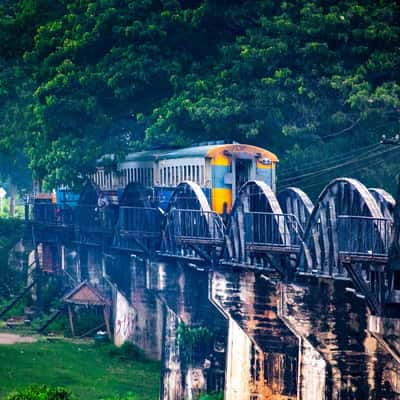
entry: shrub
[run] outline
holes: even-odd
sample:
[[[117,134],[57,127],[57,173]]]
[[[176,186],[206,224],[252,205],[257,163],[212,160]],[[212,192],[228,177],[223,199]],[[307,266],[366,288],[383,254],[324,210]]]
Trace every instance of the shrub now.
[[[16,391],[7,396],[5,400],[72,400],[72,396],[70,392],[66,389],[61,387],[55,387],[53,388],[46,385],[33,385],[26,388]]]
[[[122,360],[127,361],[148,361],[143,351],[137,346],[130,342],[126,342],[120,347],[114,346],[110,349],[109,353],[111,357],[116,357]]]

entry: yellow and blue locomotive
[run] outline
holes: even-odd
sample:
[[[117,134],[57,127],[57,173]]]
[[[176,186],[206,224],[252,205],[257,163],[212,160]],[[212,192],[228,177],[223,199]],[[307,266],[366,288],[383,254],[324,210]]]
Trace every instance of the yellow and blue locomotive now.
[[[266,182],[275,192],[276,180],[276,166],[278,159],[274,154],[262,148],[250,145],[236,143],[226,144],[219,142],[214,142],[191,147],[174,150],[162,150],[146,151],[128,154],[124,161],[118,164],[116,172],[108,172],[100,165],[92,178],[102,191],[120,191],[129,184],[134,182],[152,190],[152,197],[158,207],[165,208],[175,189],[182,182],[189,181],[197,183],[205,194],[213,210],[220,214],[230,211],[236,196],[242,184],[249,180],[260,180]]]

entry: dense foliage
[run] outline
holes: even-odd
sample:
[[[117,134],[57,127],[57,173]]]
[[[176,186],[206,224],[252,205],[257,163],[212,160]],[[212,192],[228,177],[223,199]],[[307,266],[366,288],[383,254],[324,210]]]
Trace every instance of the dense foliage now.
[[[69,391],[63,388],[59,387],[54,388],[43,385],[41,386],[37,385],[33,385],[27,388],[22,389],[11,394],[6,397],[6,400],[71,400],[71,395]]]
[[[299,183],[311,187],[339,174],[352,175],[362,174],[369,183],[380,185],[394,181],[395,162],[388,162],[397,154],[395,149],[376,146],[382,133],[389,135],[399,132],[400,97],[400,6],[393,0],[371,1],[273,0],[81,0],[5,0],[1,4],[0,29],[3,38],[0,51],[0,150],[15,156],[23,148],[37,177],[45,179],[50,187],[62,182],[72,184],[93,168],[96,158],[105,153],[121,155],[129,148],[189,145],[200,138],[234,140],[262,145],[275,151],[282,160],[283,184]],[[342,169],[333,168],[316,176],[310,175],[297,180],[293,178],[307,164],[314,161],[309,172],[320,171],[325,158],[332,162],[327,166],[343,165]]]
[[[22,221],[17,219],[4,219],[0,218],[0,304],[7,300],[20,289],[24,274],[13,262],[9,262],[11,250],[23,236],[24,234],[25,227]]]

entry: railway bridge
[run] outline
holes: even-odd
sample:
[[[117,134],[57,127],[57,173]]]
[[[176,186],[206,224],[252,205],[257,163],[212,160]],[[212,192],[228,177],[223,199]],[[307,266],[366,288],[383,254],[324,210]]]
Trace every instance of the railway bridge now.
[[[195,398],[201,392],[225,391],[225,399],[300,399],[304,400],[329,399],[400,399],[400,206],[389,193],[377,188],[369,189],[353,178],[337,178],[324,188],[314,205],[302,189],[287,187],[277,195],[262,181],[249,181],[242,186],[230,214],[222,216],[212,211],[202,190],[194,182],[183,182],[176,189],[165,212],[151,206],[135,185],[128,185],[118,205],[110,199],[100,210],[98,203],[106,195],[88,182],[75,209],[37,202],[29,212],[34,247],[41,256],[41,262],[56,273],[61,270],[76,284],[85,280],[113,298],[114,340],[118,343],[129,340],[142,347],[149,356],[162,361],[162,383],[160,398],[164,400]]]

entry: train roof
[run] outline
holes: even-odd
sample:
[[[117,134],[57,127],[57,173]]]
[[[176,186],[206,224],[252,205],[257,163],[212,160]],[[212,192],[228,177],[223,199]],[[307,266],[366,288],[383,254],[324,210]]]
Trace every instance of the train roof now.
[[[172,150],[147,150],[149,151],[144,151],[126,154],[128,155],[125,158],[124,162],[131,161],[153,161],[161,157],[163,153],[167,153]]]
[[[167,159],[188,158],[195,157],[210,158],[214,158],[220,155],[232,154],[237,153],[237,154],[244,153],[259,154],[260,158],[261,157],[267,158],[274,162],[278,162],[278,159],[276,155],[262,148],[255,146],[236,143],[231,144],[226,144],[195,146],[167,152],[159,157],[159,159]]]
[[[255,146],[235,143],[233,144],[213,144],[189,147],[180,149],[158,150],[140,151],[142,152],[131,153],[126,156],[125,161],[148,161],[161,160],[185,158],[194,158],[198,157],[205,158],[213,158],[219,155],[223,155],[227,153],[240,153],[242,152],[255,154],[257,153],[261,156],[269,159],[274,162],[278,162],[276,155],[262,148]]]

